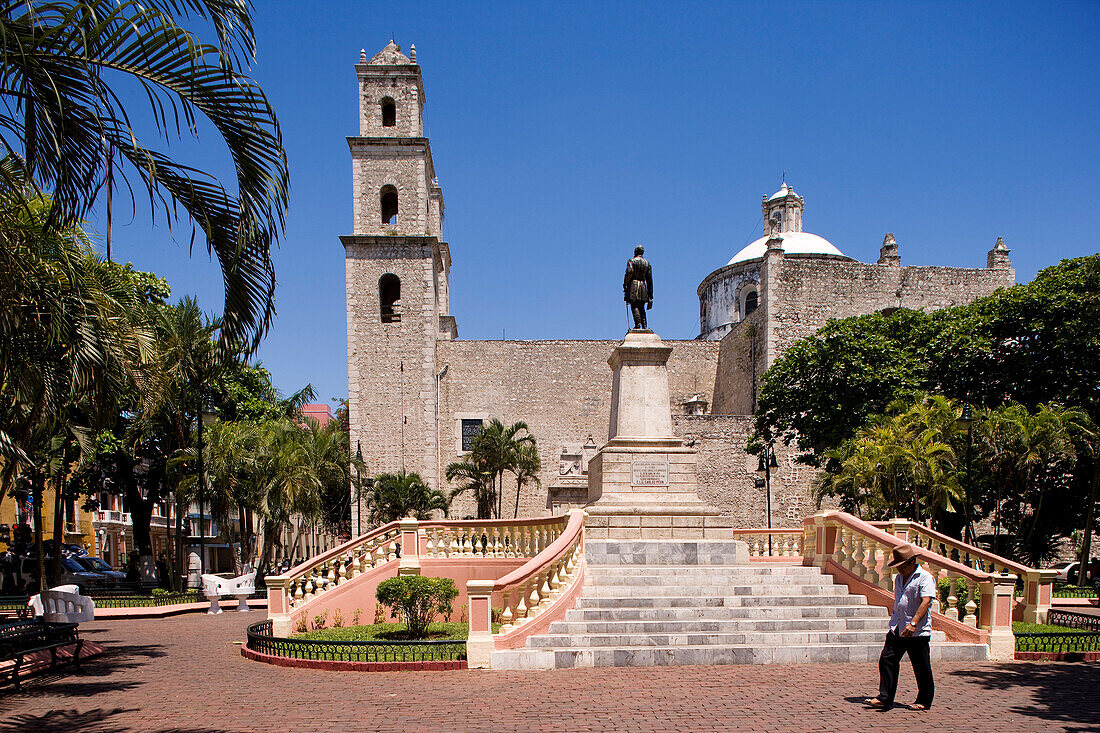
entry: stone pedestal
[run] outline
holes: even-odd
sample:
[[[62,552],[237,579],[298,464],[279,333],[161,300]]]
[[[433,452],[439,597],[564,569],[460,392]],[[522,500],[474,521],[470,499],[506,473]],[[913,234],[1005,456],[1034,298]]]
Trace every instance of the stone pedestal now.
[[[630,330],[608,360],[613,376],[609,440],[588,464],[588,536],[594,539],[661,539],[684,538],[728,539],[732,537],[732,522],[697,497],[697,458],[695,449],[686,447],[672,430],[667,369],[666,364],[672,349],[650,330]]]

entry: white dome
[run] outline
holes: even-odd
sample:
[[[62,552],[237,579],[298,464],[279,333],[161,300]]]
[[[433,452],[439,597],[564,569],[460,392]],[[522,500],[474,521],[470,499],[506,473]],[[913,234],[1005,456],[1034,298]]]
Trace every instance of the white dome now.
[[[784,253],[789,254],[816,254],[844,256],[842,252],[827,240],[817,235],[805,232],[787,232],[782,234]],[[738,252],[727,264],[729,265],[763,257],[766,251],[769,237],[765,236],[756,240]]]

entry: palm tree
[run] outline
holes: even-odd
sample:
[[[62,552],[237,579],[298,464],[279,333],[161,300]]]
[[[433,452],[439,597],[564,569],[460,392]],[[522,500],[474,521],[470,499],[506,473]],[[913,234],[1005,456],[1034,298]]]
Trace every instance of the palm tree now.
[[[370,520],[377,524],[383,524],[410,516],[422,520],[430,519],[433,511],[442,511],[445,517],[449,511],[449,501],[442,491],[428,487],[417,473],[408,473],[402,468],[398,473],[384,473],[376,475],[368,496],[368,504],[370,511]]]
[[[516,500],[513,518],[517,518],[520,501],[520,496],[523,486],[532,481],[541,488],[541,481],[538,474],[541,469],[541,461],[533,438],[531,443],[522,444],[516,449],[514,465],[512,469],[516,482]]]
[[[518,452],[523,446],[535,446],[535,439],[529,432],[527,424],[522,420],[506,426],[500,419],[493,418],[483,428],[473,441],[472,453],[492,477],[493,493],[496,501],[495,516],[501,518],[503,511],[503,477],[506,472],[515,472],[518,460]]]
[[[276,115],[259,86],[242,73],[256,48],[248,0],[147,0],[141,3],[115,0],[57,0],[30,3],[10,2],[0,5],[0,143],[18,159],[18,166],[52,201],[47,222],[67,226],[84,219],[103,190],[109,200],[118,178],[133,192],[132,176],[146,192],[154,213],[173,223],[183,211],[221,264],[225,285],[225,343],[257,343],[273,317],[272,296],[275,281],[270,252],[283,231],[288,199],[287,165]],[[214,176],[177,161],[150,146],[131,123],[137,112],[120,98],[120,89],[134,82],[142,88],[156,126],[154,136],[166,144],[185,132],[198,137],[198,117],[206,118],[223,140],[236,172],[235,192],[226,189]],[[201,43],[179,20],[214,28],[216,44]],[[10,194],[23,195],[17,176],[0,175],[0,186]]]
[[[477,519],[491,519],[497,503],[496,487],[494,477],[480,457],[472,452],[464,460],[448,464],[445,474],[448,481],[459,482],[457,487],[450,492],[449,498],[450,502],[468,490],[473,494],[477,510]]]

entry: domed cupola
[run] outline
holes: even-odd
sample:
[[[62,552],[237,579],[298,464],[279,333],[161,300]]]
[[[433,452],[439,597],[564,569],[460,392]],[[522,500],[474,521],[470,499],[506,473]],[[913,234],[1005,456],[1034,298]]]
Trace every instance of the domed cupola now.
[[[817,235],[803,231],[803,221],[804,199],[784,182],[779,190],[770,196],[763,197],[762,210],[764,221],[763,236],[753,242],[738,252],[727,264],[731,265],[763,257],[766,251],[768,240],[776,233],[780,234],[783,240],[783,250],[786,255],[824,255],[845,257],[841,251],[827,240]]]

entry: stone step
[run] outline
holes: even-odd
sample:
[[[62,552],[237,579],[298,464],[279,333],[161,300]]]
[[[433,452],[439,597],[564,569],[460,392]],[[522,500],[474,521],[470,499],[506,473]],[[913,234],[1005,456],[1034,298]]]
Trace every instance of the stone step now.
[[[659,608],[663,607],[698,608],[728,607],[803,606],[855,606],[866,605],[866,600],[861,596],[829,595],[718,596],[708,597],[700,597],[676,595],[662,596],[628,596],[624,595],[595,597],[584,594],[577,600],[576,608]]]
[[[696,586],[672,585],[651,585],[624,583],[609,584],[586,582],[582,595],[588,598],[617,597],[664,597],[669,596],[702,597],[737,596],[761,598],[765,597],[820,596],[838,597],[848,595],[847,589],[842,586],[818,584],[810,585],[779,584],[775,585],[701,585]]]
[[[527,648],[554,649],[585,647],[613,647],[617,648],[634,647],[733,646],[743,645],[764,647],[769,646],[836,644],[882,644],[884,633],[878,630],[863,631],[795,631],[779,632],[749,631],[738,633],[691,633],[577,634],[567,635],[543,634],[529,636]]]
[[[492,669],[527,670],[584,667],[610,667],[678,665],[835,663],[869,663],[877,660],[882,648],[881,638],[876,644],[826,644],[769,646],[730,645],[600,648],[576,648],[552,650],[525,649],[492,652]],[[953,642],[944,642],[930,646],[933,661],[984,661],[987,657],[988,648],[984,645]]]
[[[873,631],[881,635],[886,633],[889,623],[888,617],[876,618],[851,619],[837,618],[811,619],[670,619],[596,621],[592,620],[551,622],[547,633],[553,635],[618,634],[742,633],[749,632],[822,632],[845,631]]]
[[[777,564],[689,566],[661,565],[603,565],[588,563],[587,568],[590,573],[602,577],[637,575],[670,577],[715,575],[724,577],[730,575],[741,577],[784,577],[793,576],[804,577],[808,576],[825,578],[831,580],[831,576],[825,576],[819,568],[796,565],[781,565]]]
[[[662,565],[685,566],[748,565],[747,547],[744,542],[715,540],[593,540],[585,543],[585,556],[588,563],[595,565]]]
[[[693,620],[751,619],[768,620],[797,619],[823,619],[836,618],[849,619],[888,620],[889,614],[881,607],[865,605],[857,606],[823,606],[803,607],[793,606],[771,607],[681,607],[645,608],[631,607],[609,608],[574,608],[566,612],[565,621]]]

